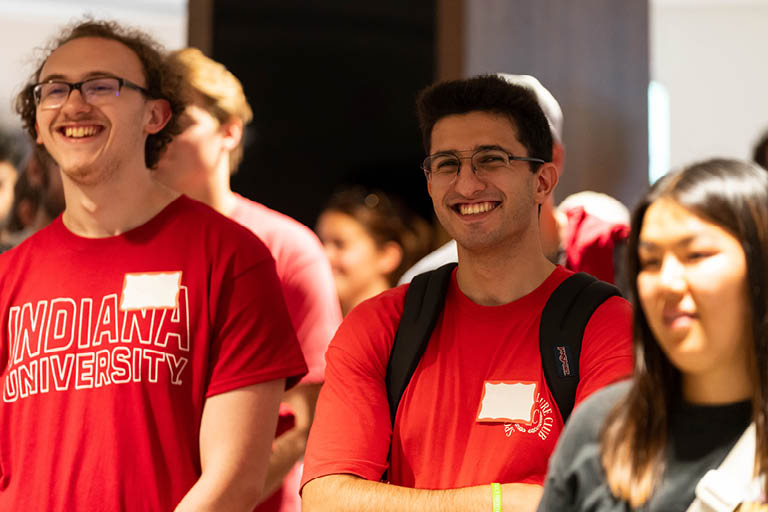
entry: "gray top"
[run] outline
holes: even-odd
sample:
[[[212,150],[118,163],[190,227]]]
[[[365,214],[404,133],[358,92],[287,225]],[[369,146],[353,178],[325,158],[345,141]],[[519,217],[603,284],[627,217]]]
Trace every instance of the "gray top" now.
[[[562,435],[550,463],[543,496],[538,508],[539,512],[562,512],[571,511],[612,512],[638,510],[658,512],[685,511],[693,500],[696,484],[709,469],[717,468],[751,421],[752,407],[749,401],[717,406],[704,406],[685,403],[672,415],[664,476],[648,503],[640,509],[632,509],[629,504],[614,497],[608,488],[600,461],[600,447],[599,434],[606,417],[614,405],[623,400],[629,389],[630,381],[625,381],[596,392],[575,410]]]

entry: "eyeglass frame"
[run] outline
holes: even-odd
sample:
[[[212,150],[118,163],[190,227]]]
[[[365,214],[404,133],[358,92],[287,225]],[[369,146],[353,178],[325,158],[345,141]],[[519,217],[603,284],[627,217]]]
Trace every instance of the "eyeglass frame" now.
[[[116,97],[119,97],[120,91],[125,87],[138,91],[147,97],[151,97],[149,91],[145,88],[127,79],[110,75],[100,75],[91,77],[81,81],[73,83],[57,79],[52,79],[35,84],[32,88],[32,92],[35,102],[35,106],[39,108],[42,101],[41,90],[44,85],[53,84],[60,84],[68,86],[68,92],[62,103],[54,107],[42,107],[46,110],[51,110],[61,108],[68,100],[73,90],[77,90],[85,102],[85,96],[82,90],[82,86],[88,82],[103,79],[113,79],[118,81],[118,92]]]
[[[539,165],[549,163],[541,158],[515,156],[502,147],[495,145],[491,146],[481,146],[471,150],[460,151],[463,152],[472,151],[472,154],[468,156],[460,156],[458,151],[444,151],[431,154],[426,157],[422,162],[421,167],[427,179],[431,179],[432,171],[426,165],[428,160],[439,155],[446,155],[455,156],[459,163],[455,176],[459,175],[461,168],[461,160],[470,160],[470,167],[475,175],[477,175],[477,170],[473,164],[473,160],[476,154],[483,151],[500,151],[506,154],[510,161],[521,161],[538,163]]]

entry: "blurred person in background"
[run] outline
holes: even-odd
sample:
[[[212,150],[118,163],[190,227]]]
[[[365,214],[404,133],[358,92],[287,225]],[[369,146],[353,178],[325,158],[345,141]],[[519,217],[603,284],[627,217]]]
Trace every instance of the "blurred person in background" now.
[[[0,128],[0,247],[0,251],[6,250],[14,245],[8,237],[7,229],[13,207],[14,195],[14,189],[19,178],[19,172],[26,150],[21,140],[8,130]]]
[[[754,474],[765,475],[768,465],[768,220],[768,173],[754,164],[732,160],[708,160],[661,177],[635,209],[628,249],[628,274],[636,302],[634,310],[635,378],[606,388],[587,399],[570,420],[552,458],[539,512],[642,510],[647,511],[733,511],[766,510],[766,481]]]
[[[755,145],[753,149],[753,155],[752,157],[753,161],[765,169],[768,169],[768,131],[766,131],[761,137]]]
[[[622,264],[623,248],[629,235],[629,212],[619,201],[604,194],[590,192],[571,195],[557,207],[551,194],[541,206],[539,218],[540,234],[543,250],[549,260],[575,272],[584,271],[604,281],[615,284],[625,292]],[[551,93],[532,75],[496,74],[511,84],[521,85],[532,91],[546,117],[553,139],[552,163],[557,167],[558,177],[563,173],[565,158],[565,149],[562,137],[563,129],[563,115],[560,105]],[[401,284],[409,282],[417,275],[458,259],[456,240],[451,240],[418,262],[404,273],[399,282]]]
[[[297,512],[300,508],[298,489],[300,474],[299,463],[303,455],[324,371],[324,353],[341,319],[329,265],[317,236],[306,226],[287,216],[241,196],[230,189],[230,176],[237,171],[243,155],[243,134],[253,115],[239,80],[221,64],[209,58],[196,48],[187,48],[169,54],[168,64],[182,77],[187,106],[180,118],[182,132],[174,138],[159,163],[156,175],[160,181],[192,198],[206,203],[250,230],[265,243],[275,260],[277,272],[291,319],[309,368],[309,374],[296,386],[284,394],[276,438],[273,444],[263,501],[257,511]]]
[[[330,262],[342,311],[345,316],[357,304],[394,286],[405,271],[429,251],[432,237],[431,229],[427,221],[412,212],[400,201],[379,190],[369,190],[360,186],[353,186],[341,190],[334,194],[325,206],[318,218],[316,229]]]
[[[15,184],[13,202],[7,225],[2,239],[14,247],[31,235],[49,224],[64,211],[65,206],[61,175],[58,166],[42,146],[37,146],[33,150],[23,167],[20,175]]]

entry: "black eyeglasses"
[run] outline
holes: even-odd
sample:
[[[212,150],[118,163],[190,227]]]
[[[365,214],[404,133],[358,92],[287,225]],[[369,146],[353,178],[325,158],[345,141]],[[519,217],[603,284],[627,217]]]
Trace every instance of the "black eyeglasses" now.
[[[458,175],[461,165],[461,160],[469,159],[474,173],[479,177],[485,177],[499,170],[509,168],[513,161],[522,161],[543,164],[547,162],[538,158],[514,156],[501,148],[492,147],[458,152],[444,152],[436,153],[425,158],[422,164],[422,168],[430,181],[437,184],[448,184]],[[471,152],[470,156],[460,156],[460,153]]]
[[[123,86],[140,92],[146,96],[150,96],[148,90],[128,80],[122,78],[106,76],[90,78],[81,82],[73,83],[56,80],[51,80],[37,84],[33,88],[33,94],[36,105],[42,109],[55,109],[61,107],[67,100],[72,90],[78,90],[82,96],[85,102],[96,105],[107,102],[119,96]]]

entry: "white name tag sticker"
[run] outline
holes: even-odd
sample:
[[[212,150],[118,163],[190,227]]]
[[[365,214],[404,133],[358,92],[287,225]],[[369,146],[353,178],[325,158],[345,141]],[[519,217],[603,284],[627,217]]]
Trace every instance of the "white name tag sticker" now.
[[[145,309],[176,309],[178,302],[182,272],[169,272],[125,274],[123,289],[120,304],[121,311]]]
[[[532,423],[533,412],[535,407],[536,383],[527,381],[485,381],[480,405],[476,421],[481,422],[510,422],[528,425]]]

